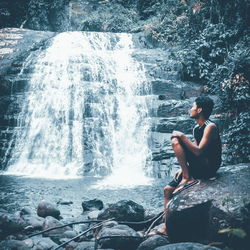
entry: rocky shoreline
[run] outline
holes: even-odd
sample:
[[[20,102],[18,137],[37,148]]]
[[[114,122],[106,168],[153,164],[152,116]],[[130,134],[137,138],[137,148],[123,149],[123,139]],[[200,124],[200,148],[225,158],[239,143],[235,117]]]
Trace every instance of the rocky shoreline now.
[[[87,249],[142,250],[191,249],[234,249],[245,250],[249,244],[250,234],[249,222],[250,218],[249,188],[250,164],[241,164],[221,168],[215,180],[201,180],[200,183],[185,190],[173,198],[169,205],[169,214],[167,222],[168,236],[158,235],[149,236],[148,233],[163,226],[162,214],[146,214],[144,207],[130,200],[124,200],[111,204],[104,204],[100,199],[86,200],[82,201],[82,214],[78,216],[72,215],[71,219],[65,220],[56,205],[42,200],[37,208],[36,213],[27,207],[13,214],[0,210],[0,226],[1,238],[0,249]],[[70,202],[62,201],[60,205],[70,205]]]

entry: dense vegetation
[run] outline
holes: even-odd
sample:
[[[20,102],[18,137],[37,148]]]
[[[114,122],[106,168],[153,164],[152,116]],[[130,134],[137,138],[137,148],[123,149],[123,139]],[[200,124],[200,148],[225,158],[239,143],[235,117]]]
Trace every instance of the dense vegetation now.
[[[163,43],[181,47],[175,55],[182,63],[182,68],[181,72],[183,80],[194,81],[202,83],[204,93],[216,94],[220,97],[222,105],[221,110],[225,119],[229,122],[229,127],[227,128],[224,140],[227,150],[227,154],[226,161],[229,163],[250,162],[250,130],[249,126],[250,122],[250,57],[249,44],[250,40],[249,33],[249,9],[250,4],[248,0],[203,0],[202,2],[185,0],[177,1],[169,0],[164,2],[167,7],[171,9],[165,10],[167,14],[162,16],[161,21],[149,27],[152,36]]]

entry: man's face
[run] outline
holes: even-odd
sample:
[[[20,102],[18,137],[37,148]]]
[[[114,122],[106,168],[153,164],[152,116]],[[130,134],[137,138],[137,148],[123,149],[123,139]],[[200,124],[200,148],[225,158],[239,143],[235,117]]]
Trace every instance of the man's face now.
[[[199,116],[202,109],[197,107],[197,105],[194,101],[192,108],[189,110],[189,114],[191,118],[197,119]]]

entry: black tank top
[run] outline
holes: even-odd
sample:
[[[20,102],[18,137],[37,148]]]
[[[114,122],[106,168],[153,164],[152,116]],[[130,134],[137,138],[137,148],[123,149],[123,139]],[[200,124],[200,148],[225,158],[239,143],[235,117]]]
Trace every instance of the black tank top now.
[[[206,147],[203,152],[202,155],[204,157],[208,160],[208,163],[212,170],[216,171],[220,166],[221,164],[221,155],[222,151],[221,146],[221,141],[219,133],[217,126],[216,125],[217,130],[217,134],[216,138],[213,138]],[[193,130],[193,135],[198,145],[199,145],[204,133],[204,130],[207,125],[213,123],[209,120],[208,120],[203,124],[202,128],[198,125],[195,126]]]

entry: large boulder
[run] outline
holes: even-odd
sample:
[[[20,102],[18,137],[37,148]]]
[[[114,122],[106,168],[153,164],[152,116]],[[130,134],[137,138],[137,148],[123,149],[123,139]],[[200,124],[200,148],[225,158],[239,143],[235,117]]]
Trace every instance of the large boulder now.
[[[53,37],[56,33],[51,32],[35,31],[26,29],[10,28],[6,28],[4,29],[0,29],[0,38],[2,43],[0,45],[0,75],[2,76],[6,74],[7,70],[11,70],[13,71],[8,73],[14,73],[13,69],[17,74],[21,69],[18,67],[22,65],[23,61],[30,53],[30,52],[40,48],[47,40]],[[2,91],[2,85],[1,87],[1,96],[7,93]],[[8,90],[7,94],[10,91]]]
[[[181,243],[171,244],[155,248],[155,250],[182,250],[186,249],[191,250],[219,250],[219,248],[210,246],[209,245],[205,245],[198,243],[188,242],[184,242],[186,243]]]
[[[98,242],[102,249],[103,248],[110,248],[122,250],[126,250],[128,249],[132,250],[137,248],[140,243],[141,243],[142,239],[136,231],[129,227],[125,225],[115,225],[112,227],[103,227],[100,231],[97,236]]]
[[[23,240],[23,241],[27,246],[26,250],[31,249],[39,249],[43,250],[52,249],[56,248],[58,245],[51,239],[47,237],[34,236],[34,237]]]
[[[153,250],[158,247],[161,246],[163,246],[169,244],[169,240],[167,238],[160,235],[153,235],[155,236],[151,236],[141,243],[137,249],[138,250]]]
[[[55,227],[59,227],[64,225],[63,223],[53,217],[49,216],[45,218],[43,225],[43,230],[46,230]],[[55,229],[44,233],[44,236],[58,235],[62,235],[65,232],[69,230],[72,230],[72,228],[68,226],[66,226],[64,227]]]
[[[118,202],[113,204],[110,204],[109,207],[99,214],[98,219],[104,220],[107,219],[114,218],[114,220],[121,221],[126,221],[131,222],[129,221],[135,222],[144,220],[144,215],[145,211],[143,207],[140,205],[130,200],[122,200]]]
[[[16,249],[21,250],[25,250],[32,249],[32,248],[28,246],[25,242],[17,240],[5,240],[0,242],[0,249],[5,250],[12,250]]]
[[[244,240],[249,240],[250,228],[249,224],[250,218],[250,193],[249,195],[250,185],[249,181],[250,177],[250,164],[241,164],[233,166],[229,166],[221,168],[218,173],[217,179],[213,180],[201,181],[200,184],[195,185],[181,192],[172,199],[168,206],[169,211],[166,225],[167,227],[169,236],[172,242],[191,241],[198,241],[203,239],[218,240],[219,235],[217,231],[227,228],[239,228],[245,231],[248,235]]]
[[[48,202],[44,201],[43,201],[39,203],[37,210],[37,215],[41,217],[45,217],[44,218],[48,216],[51,216],[55,218],[59,218],[60,214],[60,212],[58,208],[54,205]]]
[[[0,230],[6,235],[13,233],[21,232],[27,225],[27,223],[19,216],[15,214],[9,214],[8,212],[4,211],[0,211]]]
[[[83,201],[82,204],[83,211],[88,211],[99,210],[103,209],[103,202],[101,200],[97,199],[95,199],[91,200]]]
[[[29,231],[38,230],[42,230],[44,221],[44,218],[42,218],[36,215],[26,214],[21,216],[24,221],[25,221],[27,225],[26,225],[25,229]]]

